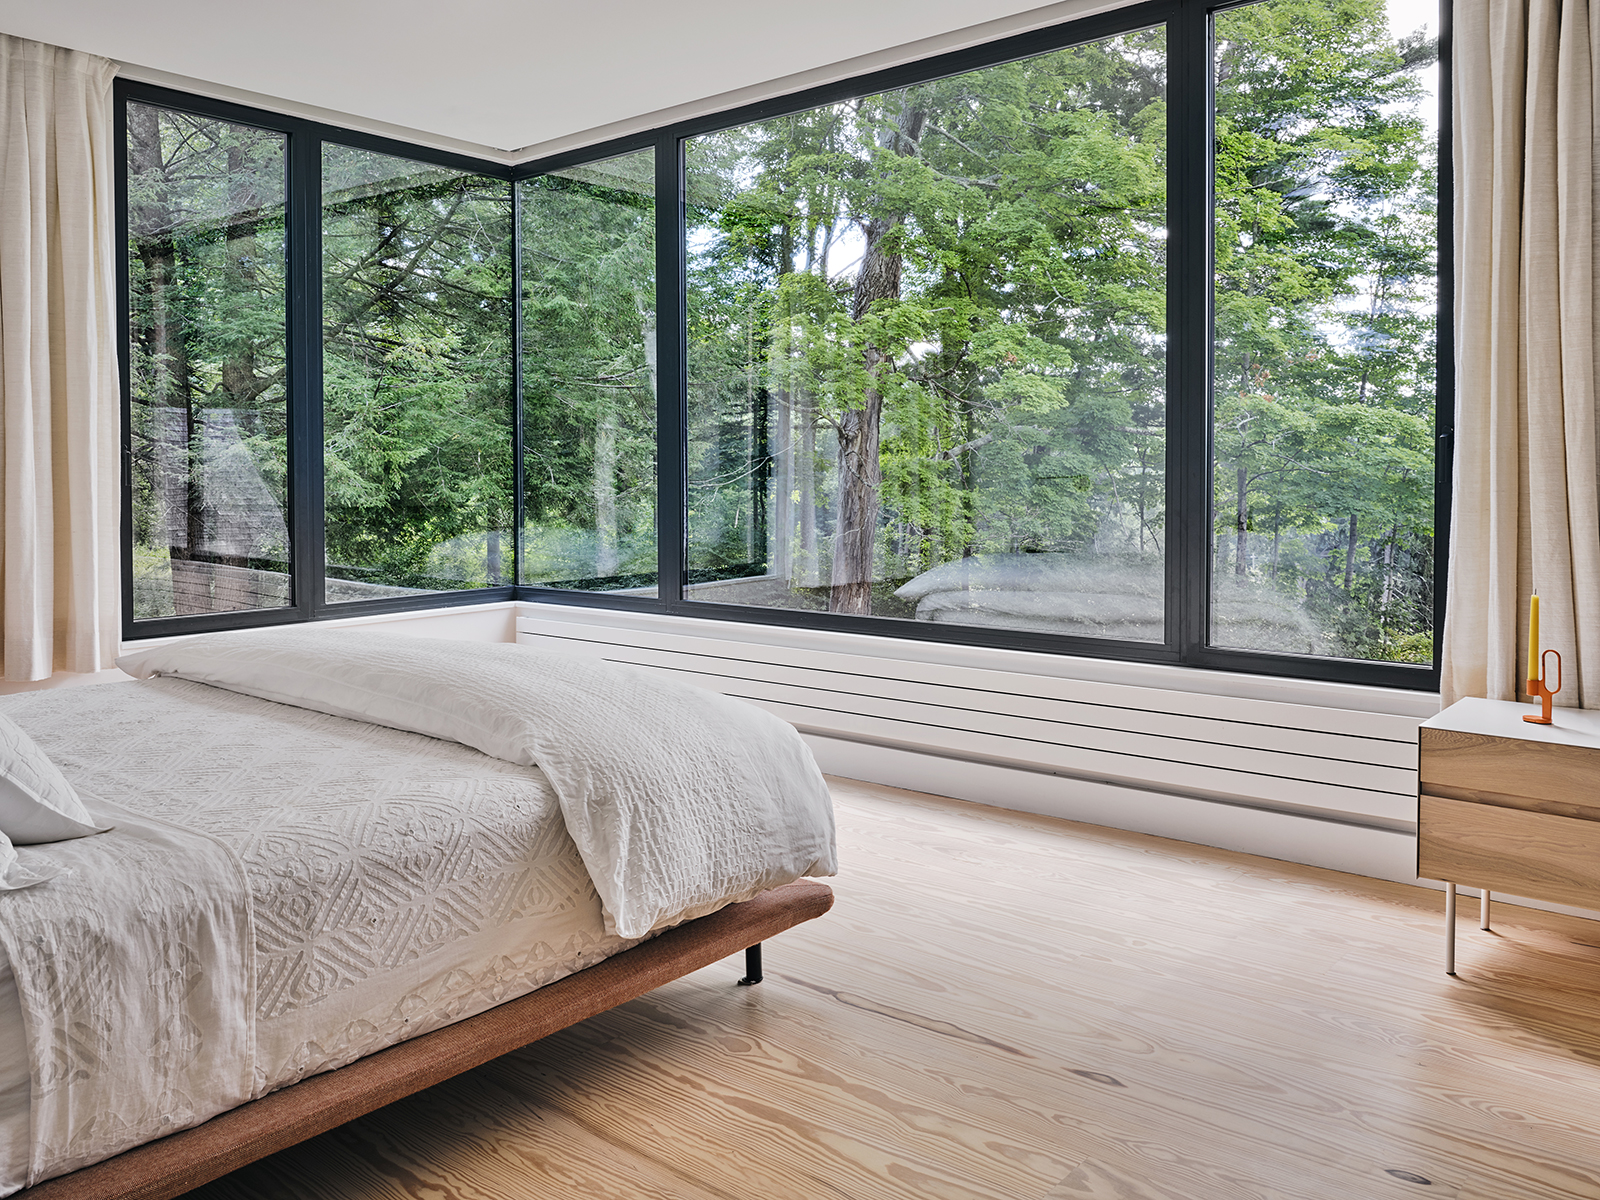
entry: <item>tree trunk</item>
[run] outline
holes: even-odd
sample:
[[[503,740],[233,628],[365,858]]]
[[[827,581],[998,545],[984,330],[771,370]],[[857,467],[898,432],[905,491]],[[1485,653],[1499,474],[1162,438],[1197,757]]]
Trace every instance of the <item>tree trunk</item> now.
[[[880,433],[883,399],[878,381],[893,365],[880,347],[867,344],[862,347],[867,379],[860,408],[845,413],[838,426],[838,521],[835,531],[829,611],[870,616],[876,534],[881,502]],[[903,260],[889,239],[900,223],[900,214],[875,216],[861,223],[866,249],[852,295],[852,320],[859,324],[877,301],[899,299]],[[914,156],[927,115],[907,101],[896,126],[879,134],[879,145],[902,156]]]
[[[846,412],[838,423],[838,515],[834,537],[829,611],[870,616],[875,542],[881,499],[880,431],[883,400],[877,382],[888,360],[881,350],[869,344],[862,348],[867,380],[860,407]],[[899,299],[901,256],[883,251],[883,238],[893,227],[894,221],[875,221],[867,223],[868,249],[855,285],[851,318],[859,322],[877,299]]]
[[[1392,526],[1386,541],[1384,552],[1384,566],[1383,581],[1379,609],[1379,619],[1380,625],[1387,621],[1388,611],[1393,594],[1393,570],[1398,529],[1397,524]]]
[[[618,566],[616,499],[617,431],[616,417],[608,402],[596,424],[592,490],[595,506],[595,576],[604,578],[616,575]]]
[[[865,392],[863,408],[848,411],[839,422],[838,515],[835,531],[829,611],[870,616],[876,530],[880,506],[881,470],[879,456],[882,397],[876,389],[869,387]],[[873,347],[866,351],[869,373],[881,365],[882,357]]]
[[[489,529],[487,533],[486,556],[486,586],[500,586],[502,581],[503,563],[500,532],[496,529]]]
[[[1349,525],[1344,580],[1344,589],[1347,593],[1352,589],[1355,557],[1358,534],[1358,514],[1352,513],[1349,521]]]
[[[795,450],[793,436],[793,414],[790,394],[785,388],[773,391],[773,423],[772,446],[775,462],[772,504],[771,543],[769,573],[787,581],[792,579],[793,557],[795,470]]]
[[[641,340],[646,361],[651,398],[658,397],[658,358],[657,337],[654,310],[645,306],[642,293],[635,292],[635,304],[639,315],[641,330]]]
[[[1281,535],[1281,500],[1275,504],[1271,568],[1271,576],[1273,580],[1277,580],[1279,573],[1279,566]]]
[[[239,299],[259,292],[257,227],[260,200],[248,171],[244,148],[236,143],[228,146],[227,161],[230,210],[236,220],[226,228],[224,290]],[[220,401],[233,412],[234,426],[241,434],[252,427],[248,414],[255,412],[258,398],[271,384],[258,377],[255,339],[242,335],[229,348],[220,368]],[[262,534],[244,514],[217,511],[213,505],[212,549],[215,561],[245,568],[252,557],[264,557],[269,548]],[[212,446],[209,453],[226,452],[222,446]],[[206,435],[201,421],[202,445]],[[287,558],[288,546],[279,549]],[[199,470],[208,468],[202,460]]]
[[[799,586],[816,587],[820,582],[818,550],[816,480],[817,429],[813,396],[807,390],[799,392],[796,418],[800,439],[797,467],[799,534],[799,561],[794,580]]]
[[[1234,570],[1236,576],[1244,576],[1246,572],[1248,510],[1247,505],[1247,472],[1242,466],[1237,469],[1236,484],[1236,546]]]
[[[171,233],[174,220],[167,198],[158,111],[149,105],[128,106],[129,174],[144,184],[139,193],[148,199],[130,205],[130,235],[138,250],[148,286],[149,312],[143,339],[150,375],[147,392],[149,432],[156,467],[151,481],[162,513],[162,539],[167,543],[170,560],[188,560],[204,539],[203,510],[196,452],[196,414],[181,311],[175,304],[177,281],[176,247]]]

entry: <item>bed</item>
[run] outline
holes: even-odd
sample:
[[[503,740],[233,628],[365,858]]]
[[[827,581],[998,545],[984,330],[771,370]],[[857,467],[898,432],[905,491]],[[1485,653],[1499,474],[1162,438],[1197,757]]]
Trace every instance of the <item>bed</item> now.
[[[0,1194],[166,1197],[558,1029],[827,910],[832,893],[801,878],[835,870],[831,806],[819,774],[793,730],[754,708],[626,668],[507,647],[295,629],[212,636],[136,654],[125,667],[141,681],[4,698],[0,710],[57,766],[105,833],[15,849],[17,868],[55,877],[0,896]]]

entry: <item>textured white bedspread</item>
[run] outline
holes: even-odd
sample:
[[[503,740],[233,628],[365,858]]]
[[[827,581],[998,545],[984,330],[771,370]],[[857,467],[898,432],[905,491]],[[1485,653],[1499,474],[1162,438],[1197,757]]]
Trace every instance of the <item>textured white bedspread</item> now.
[[[8,894],[0,916],[0,948],[9,964],[26,1038],[29,1072],[28,1140],[24,1178],[34,1181],[97,1161],[126,1147],[186,1128],[251,1097],[254,1050],[252,937],[247,887],[238,859],[226,845],[208,836],[98,800],[90,807],[97,823],[116,825],[115,831],[29,850],[31,855],[59,871],[47,884]]]
[[[211,1011],[206,1035],[253,1039],[254,1050],[235,1059],[232,1090],[257,1095],[512,999],[635,943],[606,933],[598,896],[568,835],[555,794],[539,769],[492,758],[461,745],[175,680],[154,680],[0,697],[0,708],[26,729],[79,790],[90,810],[120,827],[99,837],[21,850],[23,855],[116,855],[145,845],[144,825],[231,859],[255,921],[244,941],[254,945],[253,1003],[233,1003],[231,1019]],[[31,1043],[26,1065],[44,1085],[17,1080],[17,1055],[0,1049],[0,1195],[155,1136],[149,1128],[114,1129],[79,1107],[49,1139],[27,1130],[52,1110],[51,1070]],[[151,1110],[161,1132],[195,1123],[250,1097],[215,1089],[176,1098],[169,1087]],[[119,1023],[116,1005],[100,1005],[90,1041],[117,1050],[112,1061],[129,1076],[127,1047],[138,1044],[136,1013]],[[157,887],[197,882],[194,863],[157,856],[141,868]],[[68,882],[100,905],[122,885],[92,862]],[[16,1048],[22,1016],[0,967],[0,1047]],[[7,896],[0,923],[15,931],[18,896],[61,905],[66,891],[54,883]],[[178,993],[198,976],[220,980],[225,973],[190,956],[188,973],[169,973]],[[81,1078],[73,1094],[103,1113],[104,1090]],[[210,947],[208,953],[251,952],[248,945]],[[174,994],[174,1012],[196,998]]]
[[[832,801],[812,755],[792,726],[753,705],[628,666],[517,645],[458,642],[381,633],[289,628],[212,635],[144,650],[117,660],[130,675],[178,677],[325,712],[457,741],[503,760],[540,767],[555,789],[571,836],[601,898],[608,930],[633,938],[804,876],[833,875],[837,869]]]

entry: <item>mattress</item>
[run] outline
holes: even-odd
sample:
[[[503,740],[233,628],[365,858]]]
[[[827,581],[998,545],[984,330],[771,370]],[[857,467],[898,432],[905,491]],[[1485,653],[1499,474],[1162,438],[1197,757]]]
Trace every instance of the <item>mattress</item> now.
[[[540,770],[496,759],[455,743],[297,708],[189,682],[162,679],[0,697],[0,709],[23,727],[71,780],[92,813],[101,802],[200,831],[224,842],[243,863],[254,909],[257,972],[255,1085],[258,1095],[480,1012],[597,962],[640,941],[607,935],[598,896],[567,832],[556,797]],[[25,1175],[30,1108],[26,1040],[9,965],[0,965],[0,1196],[17,1189]]]

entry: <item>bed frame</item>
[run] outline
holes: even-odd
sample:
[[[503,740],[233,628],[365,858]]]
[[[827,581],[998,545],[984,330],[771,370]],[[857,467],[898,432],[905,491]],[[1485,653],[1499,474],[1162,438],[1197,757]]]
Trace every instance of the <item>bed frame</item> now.
[[[833,891],[823,884],[803,880],[771,890],[675,928],[600,963],[466,1020],[390,1047],[337,1070],[317,1075],[221,1114],[200,1125],[132,1149],[110,1159],[43,1182],[16,1194],[23,1200],[169,1200],[236,1169],[552,1034],[746,948],[746,984],[761,981],[760,942],[790,927],[822,915],[833,905]]]

